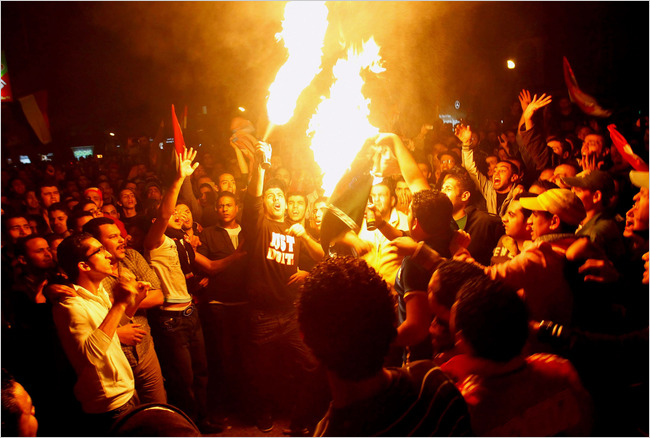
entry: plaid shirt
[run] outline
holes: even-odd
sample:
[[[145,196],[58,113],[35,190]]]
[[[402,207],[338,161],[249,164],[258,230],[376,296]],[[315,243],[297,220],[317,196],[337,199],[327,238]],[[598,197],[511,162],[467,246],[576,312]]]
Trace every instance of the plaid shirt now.
[[[120,324],[121,327],[130,323],[140,324],[142,329],[146,331],[146,334],[141,342],[133,346],[121,344],[122,349],[126,356],[131,367],[137,366],[140,360],[153,344],[145,309],[138,309],[131,320],[125,314]],[[133,273],[137,281],[146,281],[151,283],[151,289],[153,290],[161,288],[159,279],[141,254],[132,249],[127,249],[125,258],[119,261],[120,269],[127,269]],[[117,285],[118,280],[111,277],[107,277],[102,281],[102,285],[112,297],[113,288]]]

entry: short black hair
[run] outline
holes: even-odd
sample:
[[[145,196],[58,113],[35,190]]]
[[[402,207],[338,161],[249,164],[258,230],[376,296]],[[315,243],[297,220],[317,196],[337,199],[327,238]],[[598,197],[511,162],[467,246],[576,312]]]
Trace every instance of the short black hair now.
[[[74,234],[64,239],[59,245],[57,249],[57,253],[60,266],[66,274],[71,282],[76,282],[79,276],[78,263],[87,259],[86,255],[89,245],[85,244],[89,239],[95,238],[90,234],[86,233],[82,233]]]
[[[73,233],[76,228],[76,220],[82,217],[87,216],[93,217],[93,216],[90,212],[79,209],[73,209],[66,222],[68,230],[72,230],[73,231]]]
[[[520,354],[528,337],[528,313],[526,305],[515,289],[484,276],[473,278],[463,284],[459,292],[454,306],[455,312],[455,327],[457,331],[462,331],[462,335],[471,348],[475,356],[494,361],[503,363],[507,362]]]
[[[414,218],[416,218],[422,228],[427,234],[444,236],[445,235],[451,236],[451,229],[450,225],[453,218],[452,214],[453,206],[448,197],[443,193],[438,190],[432,189],[428,189],[419,191],[413,194],[411,206]]]
[[[530,184],[529,188],[535,185],[536,185],[542,188],[546,191],[547,190],[559,188],[559,186],[551,181],[547,180],[542,180],[538,179],[536,180]]]
[[[45,239],[42,235],[33,233],[33,234],[17,239],[14,249],[14,253],[16,257],[21,256],[26,256],[27,247],[27,243],[33,240],[38,238]]]
[[[302,197],[305,201],[306,204],[308,201],[306,192],[293,190],[289,192],[286,195],[287,200],[289,199],[287,198],[294,196],[298,196]]]
[[[99,241],[101,233],[100,228],[102,225],[115,224],[115,222],[112,218],[108,217],[98,217],[89,221],[82,227],[82,231],[91,235]]]
[[[298,305],[298,319],[305,343],[310,348],[317,359],[328,369],[344,380],[359,381],[373,376],[381,370],[390,345],[396,336],[396,317],[393,300],[386,282],[363,260],[348,256],[325,259],[314,268],[302,287]]]
[[[272,178],[265,182],[263,190],[263,193],[267,191],[268,189],[273,188],[279,188],[285,195],[287,189],[286,184],[282,179],[276,178]]]
[[[54,211],[63,211],[65,214],[69,216],[70,212],[70,211],[67,206],[64,202],[58,202],[50,205],[47,210],[48,210],[48,214]]]
[[[486,275],[483,269],[472,263],[451,259],[447,259],[439,264],[435,272],[437,273],[440,286],[436,293],[436,302],[450,310],[456,300],[459,291],[465,282],[475,277],[483,277]]]
[[[440,176],[440,185],[441,187],[447,177],[451,177],[458,181],[460,187],[461,193],[467,191],[472,195],[469,199],[473,199],[473,195],[475,191],[475,184],[471,178],[468,171],[464,167],[455,166],[454,167],[443,172]]]
[[[216,203],[218,203],[221,198],[226,197],[231,197],[236,203],[237,197],[234,193],[233,193],[229,191],[221,191],[216,194]]]

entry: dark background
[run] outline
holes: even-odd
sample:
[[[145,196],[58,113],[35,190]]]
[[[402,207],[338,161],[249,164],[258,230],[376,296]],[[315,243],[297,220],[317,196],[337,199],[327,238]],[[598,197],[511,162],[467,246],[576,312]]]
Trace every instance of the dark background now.
[[[227,144],[229,119],[240,105],[247,108],[246,116],[263,131],[267,124],[265,107],[268,88],[285,59],[285,48],[273,36],[280,31],[285,2],[1,2],[2,44],[15,98],[46,89],[53,143],[41,146],[24,120],[18,101],[2,104],[2,154],[21,150],[58,151],[73,146],[109,142],[108,132],[115,132],[117,143],[135,135],[153,137],[161,120],[166,122],[166,136],[171,136],[170,107],[173,102],[180,116],[183,106],[188,105],[187,143]],[[440,113],[447,113],[457,99],[461,104],[461,112],[472,119],[501,118],[522,88],[559,95],[566,93],[562,72],[562,55],[569,59],[581,89],[618,114],[648,114],[648,2],[328,2],[330,24],[325,49],[325,69],[301,97],[295,117],[280,130],[301,142],[318,97],[329,89],[331,66],[343,52],[338,41],[356,44],[373,35],[380,46],[387,71],[379,78],[368,81],[367,93],[373,100],[373,113],[379,127],[384,129],[391,114],[398,109],[405,134],[411,136]],[[518,64],[516,70],[506,70],[505,61],[512,57]]]

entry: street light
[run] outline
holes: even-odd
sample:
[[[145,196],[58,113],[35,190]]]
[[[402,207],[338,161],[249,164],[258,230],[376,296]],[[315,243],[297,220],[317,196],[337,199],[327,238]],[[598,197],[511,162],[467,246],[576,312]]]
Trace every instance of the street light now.
[[[513,60],[509,59],[508,61],[507,59],[507,68],[511,70],[515,68],[515,62]]]

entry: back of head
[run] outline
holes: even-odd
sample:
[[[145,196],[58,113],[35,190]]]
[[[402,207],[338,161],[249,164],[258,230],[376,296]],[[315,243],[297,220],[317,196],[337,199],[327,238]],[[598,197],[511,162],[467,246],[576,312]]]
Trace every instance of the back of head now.
[[[22,410],[14,393],[16,383],[13,377],[3,368],[2,373],[2,436],[20,436],[19,426],[20,418],[22,415]]]
[[[528,336],[528,313],[525,303],[515,290],[487,277],[475,277],[464,284],[459,292],[456,302],[452,311],[456,331],[462,333],[462,337],[471,349],[474,356],[498,362],[507,362],[520,354]]]
[[[413,194],[412,203],[412,207],[413,217],[417,219],[420,225],[425,232],[430,235],[445,236],[451,236],[451,230],[450,226],[452,219],[453,205],[447,196],[443,193],[437,190],[423,190]]]
[[[171,405],[154,403],[149,403],[137,407],[117,419],[111,430],[111,436],[124,437],[132,436],[145,437],[156,437],[202,436],[199,430],[193,421],[181,410]]]
[[[393,301],[386,283],[364,260],[351,257],[337,257],[324,260],[315,267],[303,285],[298,307],[298,318],[305,343],[312,351],[317,359],[329,370],[344,380],[359,381],[373,376],[381,370],[390,345],[396,335],[396,318]]]
[[[450,310],[456,299],[457,295],[463,284],[475,277],[483,277],[486,275],[483,270],[475,264],[453,259],[447,259],[439,264],[436,270],[436,275],[439,286],[436,292],[436,301]]]

